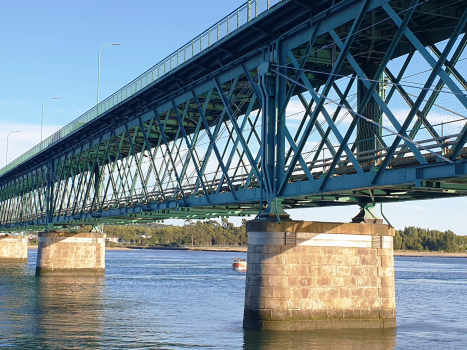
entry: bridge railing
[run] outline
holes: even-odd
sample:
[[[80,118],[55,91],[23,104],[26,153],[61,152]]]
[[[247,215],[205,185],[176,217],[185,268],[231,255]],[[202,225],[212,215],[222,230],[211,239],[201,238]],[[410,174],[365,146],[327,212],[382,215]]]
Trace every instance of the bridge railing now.
[[[241,6],[192,40],[181,48],[170,55],[128,84],[82,115],[11,162],[4,167],[0,169],[0,176],[6,173],[17,166],[83,126],[103,113],[132,96],[142,89],[161,78],[176,68],[188,61],[252,20],[258,16],[283,0],[250,0]]]

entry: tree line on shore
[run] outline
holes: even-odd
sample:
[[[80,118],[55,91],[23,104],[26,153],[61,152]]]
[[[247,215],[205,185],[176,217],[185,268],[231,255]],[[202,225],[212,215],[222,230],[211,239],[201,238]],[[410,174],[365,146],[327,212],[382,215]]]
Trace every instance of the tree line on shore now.
[[[182,246],[186,245],[191,246],[247,246],[247,241],[246,224],[247,220],[243,218],[241,226],[237,227],[226,219],[224,218],[219,222],[214,220],[202,221],[198,221],[186,220],[183,226],[155,225],[139,225],[117,226],[105,226],[105,232],[108,237],[117,237],[120,244],[125,244],[147,246],[163,245],[170,246]]]
[[[243,218],[241,226],[237,227],[225,218],[219,222],[214,220],[202,221],[186,220],[183,226],[173,226],[157,224],[116,226],[105,226],[106,237],[117,237],[119,244],[147,246],[163,245],[172,246],[246,246],[248,242],[246,227],[247,220]],[[467,236],[459,236],[450,230],[444,231],[426,229],[410,226],[401,230],[397,230],[394,239],[394,249],[399,250],[432,251],[458,252],[467,250]],[[108,245],[114,245],[111,241]]]
[[[467,247],[467,236],[459,236],[450,230],[444,231],[433,230],[410,226],[411,227],[405,227],[404,230],[396,230],[396,234],[394,238],[394,249],[399,250],[434,251],[455,252],[466,251]]]

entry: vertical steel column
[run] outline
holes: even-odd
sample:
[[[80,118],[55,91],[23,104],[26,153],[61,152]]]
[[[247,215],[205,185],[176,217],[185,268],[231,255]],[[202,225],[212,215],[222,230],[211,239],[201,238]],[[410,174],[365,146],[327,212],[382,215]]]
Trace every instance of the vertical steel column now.
[[[263,88],[265,92],[265,96],[264,105],[267,107],[263,114],[263,121],[266,133],[265,144],[265,154],[266,164],[265,169],[267,173],[268,184],[270,192],[270,195],[275,197],[274,187],[275,171],[275,159],[276,154],[275,150],[276,118],[275,83],[275,79],[274,75],[267,73],[262,79]]]
[[[287,88],[287,81],[279,75],[276,75],[276,108],[278,112],[277,119],[277,130],[276,143],[277,147],[276,152],[276,157],[277,161],[274,188],[274,192],[277,197],[279,188],[285,176],[286,158],[286,152],[285,148],[286,140],[286,110],[282,107],[286,103],[287,95],[286,86]],[[278,40],[277,42],[275,59],[279,67],[279,72],[286,75],[287,73],[287,68],[285,68],[287,61],[287,57],[286,50],[281,46],[281,42]]]
[[[279,183],[277,173],[280,179],[285,176],[284,170],[285,166],[280,169],[275,160],[284,166],[285,160],[285,119],[281,117],[281,121],[278,125],[277,104],[277,100],[278,84],[276,75],[269,72],[269,62],[264,62],[258,69],[258,73],[260,77],[260,89],[262,96],[262,121],[261,144],[261,180],[262,194],[267,202],[266,210],[263,211],[261,206],[259,216],[262,217],[275,217],[280,222],[280,216],[285,214],[280,206],[277,205],[277,195]],[[278,159],[278,151],[281,152]]]
[[[94,164],[93,170],[94,176],[94,194],[97,195],[98,201],[100,201],[100,195],[99,191],[100,185],[100,170],[99,165],[96,161]]]
[[[371,155],[370,151],[376,151],[376,149],[381,147],[377,139],[380,134],[382,129],[371,123],[363,119],[359,118],[357,125],[357,134],[356,138],[357,148],[357,159],[362,166],[369,165]],[[363,111],[362,114],[366,117],[376,122],[381,125],[382,123],[382,110],[372,98],[366,104],[364,98],[368,90],[362,80],[358,80],[357,85],[357,108]],[[375,89],[379,94],[381,91],[381,84],[377,84]],[[371,72],[366,75],[369,76],[374,76],[375,72]]]
[[[52,221],[53,217],[53,208],[52,210],[53,202],[53,175],[52,177],[53,169],[53,161],[51,160],[47,163],[46,182],[46,216],[45,231],[49,233],[49,225]]]

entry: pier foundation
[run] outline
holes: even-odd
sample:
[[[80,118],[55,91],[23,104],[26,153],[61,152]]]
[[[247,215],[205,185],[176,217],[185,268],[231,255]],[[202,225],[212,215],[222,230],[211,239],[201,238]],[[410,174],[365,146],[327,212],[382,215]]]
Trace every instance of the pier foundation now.
[[[247,223],[248,241],[246,288],[243,326],[248,329],[273,330],[303,330],[357,328],[396,328],[393,244],[394,229],[382,224],[313,222],[285,220],[280,223],[267,220],[254,220]]]
[[[20,263],[27,262],[28,246],[28,238],[21,236],[15,236],[0,234],[0,263]]]
[[[105,235],[97,233],[40,232],[38,237],[39,241],[36,270],[36,276],[101,276],[105,275]]]

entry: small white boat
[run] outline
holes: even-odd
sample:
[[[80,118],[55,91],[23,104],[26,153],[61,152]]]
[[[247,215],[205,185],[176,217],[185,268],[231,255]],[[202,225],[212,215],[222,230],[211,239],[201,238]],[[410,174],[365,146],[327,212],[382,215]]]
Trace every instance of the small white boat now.
[[[235,258],[232,264],[232,268],[237,271],[246,271],[247,269],[247,263],[245,259],[243,259],[235,257]]]

